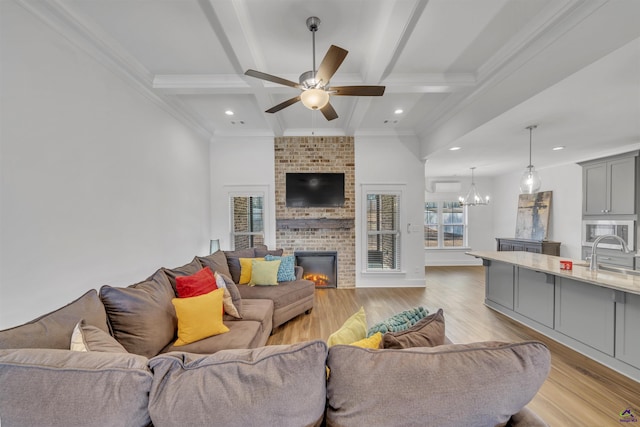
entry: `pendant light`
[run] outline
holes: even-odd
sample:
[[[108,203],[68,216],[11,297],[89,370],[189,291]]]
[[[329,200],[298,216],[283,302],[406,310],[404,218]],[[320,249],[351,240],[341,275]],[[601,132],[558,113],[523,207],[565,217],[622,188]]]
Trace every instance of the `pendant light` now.
[[[529,146],[529,164],[527,167],[520,180],[520,192],[523,194],[532,194],[537,193],[541,186],[541,180],[539,175],[532,163],[531,155],[532,151],[532,133],[533,129],[537,128],[537,125],[532,125],[525,128],[529,130],[530,135]]]
[[[471,167],[471,186],[465,197],[459,197],[459,201],[462,206],[466,206],[489,205],[489,196],[483,197],[480,194],[477,190],[474,179],[474,171],[475,167]]]

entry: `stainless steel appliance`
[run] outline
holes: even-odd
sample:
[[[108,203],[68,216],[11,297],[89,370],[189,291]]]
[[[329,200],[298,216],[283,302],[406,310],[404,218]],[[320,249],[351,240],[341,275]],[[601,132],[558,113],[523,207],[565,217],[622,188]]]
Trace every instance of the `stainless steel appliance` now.
[[[635,236],[635,222],[631,220],[582,220],[582,246],[592,246],[597,238],[604,235],[616,235],[626,242],[629,250],[634,250]],[[600,243],[598,247],[621,250],[623,246],[611,238],[610,242],[605,240]]]

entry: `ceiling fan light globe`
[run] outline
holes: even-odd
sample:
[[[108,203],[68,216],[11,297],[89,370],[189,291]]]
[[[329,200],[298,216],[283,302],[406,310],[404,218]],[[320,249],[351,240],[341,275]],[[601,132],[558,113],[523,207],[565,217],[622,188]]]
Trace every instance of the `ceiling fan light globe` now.
[[[320,89],[307,89],[302,92],[300,96],[303,105],[309,109],[314,110],[322,109],[328,104],[329,100],[329,93],[324,90]]]

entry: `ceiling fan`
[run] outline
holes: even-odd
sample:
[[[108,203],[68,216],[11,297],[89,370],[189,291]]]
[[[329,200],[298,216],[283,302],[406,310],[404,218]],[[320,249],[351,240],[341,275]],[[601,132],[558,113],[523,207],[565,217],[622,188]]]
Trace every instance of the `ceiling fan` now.
[[[316,17],[309,17],[306,21],[307,28],[312,32],[313,69],[302,74],[299,79],[300,83],[296,83],[292,81],[262,72],[250,69],[246,71],[245,75],[300,89],[300,95],[285,101],[267,110],[266,113],[275,113],[300,101],[308,108],[312,110],[320,110],[328,121],[339,118],[329,101],[331,96],[382,96],[385,90],[385,86],[330,86],[330,80],[344,60],[348,51],[337,46],[331,45],[316,72],[315,47],[315,34],[321,21]]]

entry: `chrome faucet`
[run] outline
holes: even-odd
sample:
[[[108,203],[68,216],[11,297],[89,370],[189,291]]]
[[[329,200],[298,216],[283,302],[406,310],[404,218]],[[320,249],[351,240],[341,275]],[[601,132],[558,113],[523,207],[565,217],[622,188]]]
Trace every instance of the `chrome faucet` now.
[[[632,252],[628,248],[626,242],[620,237],[616,235],[602,235],[597,237],[593,244],[591,257],[590,259],[589,270],[596,271],[598,270],[597,253],[597,247],[601,240],[610,238],[618,240],[622,244],[622,253],[628,253]]]

